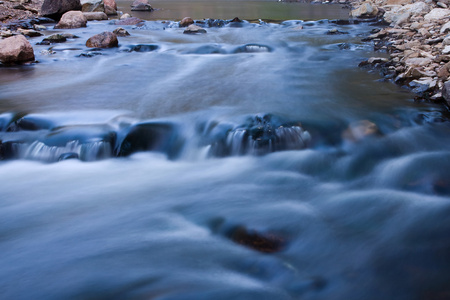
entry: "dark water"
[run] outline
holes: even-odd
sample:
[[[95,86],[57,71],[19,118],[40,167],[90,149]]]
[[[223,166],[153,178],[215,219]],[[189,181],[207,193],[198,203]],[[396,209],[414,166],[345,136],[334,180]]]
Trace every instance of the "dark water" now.
[[[368,24],[340,25],[324,20],[269,23],[244,23],[242,27],[206,28],[206,35],[185,35],[175,22],[148,21],[143,28],[126,27],[132,36],[119,38],[120,49],[90,50],[83,45],[90,35],[118,27],[107,22],[90,22],[87,28],[70,31],[81,37],[53,47],[51,56],[42,52],[51,46],[34,46],[39,63],[31,66],[0,68],[0,134],[1,146],[0,179],[0,299],[441,299],[450,299],[450,261],[450,127],[443,107],[415,103],[410,92],[379,80],[378,75],[356,68],[360,61],[374,55],[371,45],[359,42],[373,27]],[[348,34],[334,35],[326,34],[333,28]],[[32,38],[33,45],[43,38]],[[130,49],[151,50],[139,53]],[[58,32],[49,28],[47,35]]]

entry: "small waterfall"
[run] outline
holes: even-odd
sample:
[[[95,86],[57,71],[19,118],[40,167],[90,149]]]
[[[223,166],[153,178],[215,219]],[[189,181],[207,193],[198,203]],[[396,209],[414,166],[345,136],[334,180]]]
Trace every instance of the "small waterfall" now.
[[[229,150],[231,155],[241,155],[245,153],[245,140],[248,134],[247,135],[247,130],[238,129],[240,130],[233,131],[228,134],[226,144]]]
[[[34,160],[46,162],[54,162],[71,158],[77,158],[83,161],[92,161],[104,158],[111,157],[111,147],[110,143],[102,141],[80,144],[79,141],[70,141],[64,146],[49,146],[39,141],[36,141],[30,144],[18,143],[14,143],[11,145],[11,149],[16,158]]]

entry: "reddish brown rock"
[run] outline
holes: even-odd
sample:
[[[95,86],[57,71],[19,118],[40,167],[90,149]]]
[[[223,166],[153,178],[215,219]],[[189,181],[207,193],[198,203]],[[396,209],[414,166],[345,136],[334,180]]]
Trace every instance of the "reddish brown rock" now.
[[[87,47],[94,48],[107,48],[118,47],[118,40],[116,34],[115,34],[111,32],[104,32],[93,36],[87,40],[86,45]]]
[[[116,21],[115,24],[116,25],[136,25],[143,24],[144,22],[144,21],[138,18],[134,17],[128,17],[130,18],[121,19]]]
[[[186,27],[192,24],[194,24],[194,20],[193,19],[189,17],[186,17],[182,19],[179,24],[179,27]]]
[[[35,58],[32,46],[24,36],[20,35],[16,36],[10,37],[0,41],[0,61],[6,64],[19,63],[33,61]]]
[[[117,5],[115,0],[104,0],[104,3],[105,7],[108,6],[114,9],[115,10],[117,10]]]
[[[87,20],[86,18],[81,11],[69,11],[62,16],[60,21],[59,22],[55,27],[55,29],[70,29],[77,28],[86,27]]]
[[[41,8],[41,15],[43,16],[52,18],[56,20],[59,20],[63,14],[69,11],[74,10],[81,10],[81,5],[80,0],[44,0],[44,1]]]

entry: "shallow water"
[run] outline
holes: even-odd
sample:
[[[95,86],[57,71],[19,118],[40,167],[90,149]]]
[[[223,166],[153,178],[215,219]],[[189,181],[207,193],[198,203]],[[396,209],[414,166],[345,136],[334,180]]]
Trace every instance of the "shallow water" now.
[[[245,23],[240,27],[206,28],[206,35],[185,35],[176,22],[150,21],[143,27],[126,27],[132,36],[119,38],[120,48],[90,51],[83,45],[89,36],[118,27],[107,22],[90,22],[87,28],[70,31],[81,37],[53,47],[54,55],[41,54],[50,47],[34,45],[39,63],[31,66],[0,68],[0,137],[4,161],[0,161],[0,294],[2,299],[408,299],[449,299],[450,271],[450,150],[450,127],[442,107],[415,103],[412,93],[380,80],[377,74],[356,68],[360,61],[374,55],[371,45],[359,42],[373,27],[368,24],[340,25],[324,20],[307,22]],[[241,243],[232,236],[241,228],[283,240],[281,247],[270,254]],[[151,52],[129,52],[135,45],[154,45]],[[349,34],[327,35],[333,29]],[[43,38],[32,38],[33,45]],[[47,35],[58,32],[49,28]]]

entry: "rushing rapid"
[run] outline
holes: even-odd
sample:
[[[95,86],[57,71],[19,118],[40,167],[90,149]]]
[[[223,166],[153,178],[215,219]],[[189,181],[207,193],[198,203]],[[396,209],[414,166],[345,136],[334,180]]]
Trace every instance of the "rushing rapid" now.
[[[379,80],[378,74],[356,68],[361,60],[384,54],[372,52],[372,45],[360,42],[376,26],[328,20],[312,21],[244,21],[236,27],[225,20],[221,26],[199,23],[208,33],[187,36],[175,21],[146,21],[143,26],[124,26],[131,36],[120,38],[118,49],[89,49],[83,44],[93,34],[118,28],[110,21],[90,22],[88,27],[71,31],[76,37],[58,45],[37,45],[44,37],[31,38],[39,64],[0,68],[0,299],[356,299],[448,299],[450,295],[450,128],[446,111],[440,106],[416,103],[408,91]],[[59,32],[48,28],[46,35]]]

